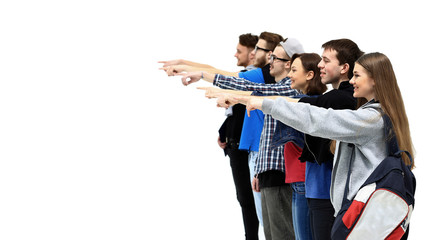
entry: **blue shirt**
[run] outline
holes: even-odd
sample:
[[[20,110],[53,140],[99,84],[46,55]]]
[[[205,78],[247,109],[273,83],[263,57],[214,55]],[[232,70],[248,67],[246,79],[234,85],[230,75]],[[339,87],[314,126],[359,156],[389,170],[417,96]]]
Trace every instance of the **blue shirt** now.
[[[251,117],[248,116],[246,111],[245,114],[241,136],[240,141],[239,150],[254,151],[258,152],[259,148],[261,133],[263,128],[264,120],[264,115],[262,111],[258,110],[255,110],[250,113]],[[244,72],[240,72],[239,77],[258,83],[264,83],[264,80],[261,68],[257,68],[252,70]]]
[[[325,199],[330,199],[330,194],[331,178],[333,166],[333,161],[329,161],[325,162],[320,165],[316,163],[308,162],[307,160],[306,165],[306,175],[305,194],[306,198]]]

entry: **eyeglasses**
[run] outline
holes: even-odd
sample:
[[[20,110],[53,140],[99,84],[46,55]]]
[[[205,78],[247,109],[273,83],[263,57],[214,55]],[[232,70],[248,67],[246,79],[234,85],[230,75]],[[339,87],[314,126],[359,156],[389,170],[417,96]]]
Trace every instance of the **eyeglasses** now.
[[[262,50],[266,52],[273,51],[271,50],[259,47],[256,45],[254,51],[255,52],[257,52],[257,50]]]
[[[276,59],[284,62],[289,61],[290,61],[290,60],[282,58],[278,58],[276,55],[272,54],[270,57],[270,63],[273,63]]]

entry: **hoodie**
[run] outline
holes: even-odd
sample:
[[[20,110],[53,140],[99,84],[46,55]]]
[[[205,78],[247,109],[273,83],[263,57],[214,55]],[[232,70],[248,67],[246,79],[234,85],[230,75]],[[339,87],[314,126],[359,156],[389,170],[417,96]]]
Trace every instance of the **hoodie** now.
[[[355,153],[352,165],[352,171],[349,185],[348,200],[353,199],[361,186],[383,159],[387,156],[384,133],[384,124],[380,109],[380,104],[373,101],[368,102],[357,110],[338,110],[321,108],[304,103],[291,103],[282,98],[275,100],[265,99],[262,106],[263,113],[272,115],[272,117],[304,133],[319,137],[333,139],[337,140],[337,145],[335,153],[331,181],[330,197],[335,210],[335,214],[339,212],[342,204],[351,154]],[[354,150],[348,144],[354,144]]]

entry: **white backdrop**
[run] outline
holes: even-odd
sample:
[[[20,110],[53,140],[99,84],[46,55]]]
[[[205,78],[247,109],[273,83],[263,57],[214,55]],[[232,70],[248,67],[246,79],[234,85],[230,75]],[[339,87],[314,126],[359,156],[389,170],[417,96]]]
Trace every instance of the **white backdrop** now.
[[[245,33],[276,32],[285,37],[295,37],[303,43],[306,51],[322,54],[321,45],[330,39],[351,38],[366,52],[381,51],[392,60],[404,99],[417,152],[417,167],[414,171],[417,178],[416,206],[411,225],[411,239],[419,239],[423,232],[419,221],[425,211],[423,205],[423,125],[420,98],[424,87],[422,75],[424,50],[422,24],[425,20],[418,1],[355,1],[350,4],[340,1],[213,1],[94,1],[17,1],[0,2],[0,239],[244,239],[241,214],[236,198],[228,160],[216,144],[217,130],[224,119],[223,110],[215,107],[215,101],[206,99],[195,87],[206,83],[183,87],[177,77],[167,78],[156,61],[183,58],[210,64],[222,69],[237,70],[234,54],[239,35]]]

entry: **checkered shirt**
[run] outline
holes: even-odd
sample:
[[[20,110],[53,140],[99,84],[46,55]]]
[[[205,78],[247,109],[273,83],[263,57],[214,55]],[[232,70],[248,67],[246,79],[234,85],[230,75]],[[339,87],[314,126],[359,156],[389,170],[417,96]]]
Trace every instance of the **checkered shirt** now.
[[[271,170],[277,170],[285,172],[284,161],[284,145],[273,149],[271,148],[271,144],[276,126],[277,120],[273,119],[271,116],[266,114],[264,118],[264,125],[260,141],[259,154],[255,166],[255,172],[258,174]],[[290,78],[287,77],[275,84],[256,83],[240,78],[225,76],[218,74],[215,77],[213,84],[221,88],[226,89],[257,92],[264,96],[278,95],[291,97],[299,94],[298,92],[290,87],[291,83]]]

